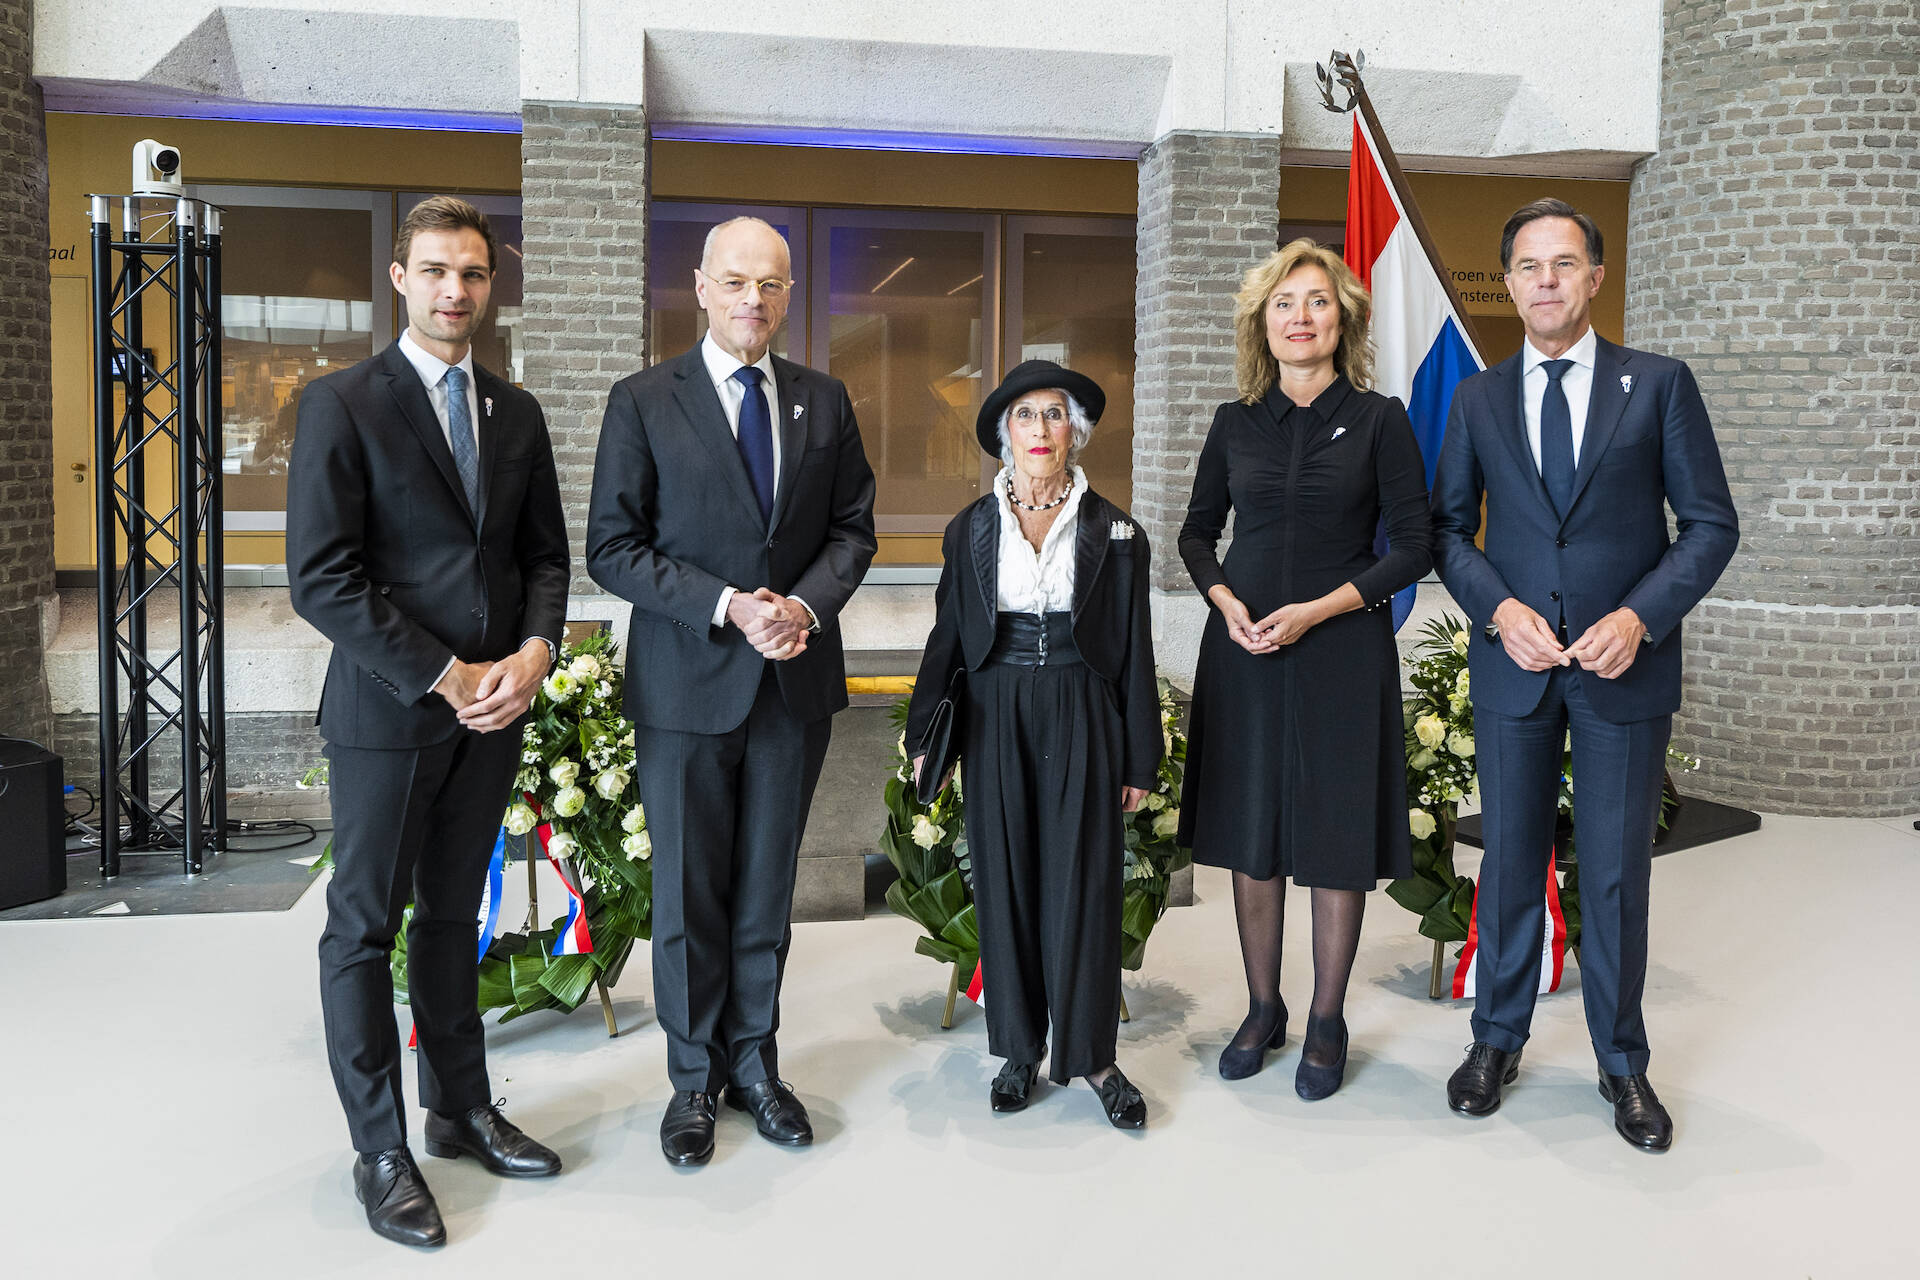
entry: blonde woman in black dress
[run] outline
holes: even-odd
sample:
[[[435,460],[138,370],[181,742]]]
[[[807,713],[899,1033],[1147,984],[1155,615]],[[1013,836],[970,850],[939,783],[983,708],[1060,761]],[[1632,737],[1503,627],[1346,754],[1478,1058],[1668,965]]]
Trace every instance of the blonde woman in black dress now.
[[[1398,655],[1387,604],[1431,567],[1424,462],[1402,403],[1370,391],[1369,294],[1337,254],[1304,238],[1290,243],[1247,274],[1235,305],[1238,400],[1219,406],[1201,455],[1178,549],[1194,581],[1211,605],[1197,671],[1179,835],[1199,863],[1232,869],[1237,922],[1249,993],[1249,1013],[1220,1059],[1221,1075],[1240,1079],[1260,1071],[1265,1051],[1285,1043],[1287,1018],[1280,982],[1286,876],[1312,889],[1314,987],[1295,1089],[1308,1101],[1330,1096],[1344,1079],[1348,1040],[1343,1008],[1368,889],[1411,872]],[[1232,544],[1223,563],[1215,554],[1230,513],[1236,518]],[[1391,549],[1378,556],[1374,537],[1383,518]]]

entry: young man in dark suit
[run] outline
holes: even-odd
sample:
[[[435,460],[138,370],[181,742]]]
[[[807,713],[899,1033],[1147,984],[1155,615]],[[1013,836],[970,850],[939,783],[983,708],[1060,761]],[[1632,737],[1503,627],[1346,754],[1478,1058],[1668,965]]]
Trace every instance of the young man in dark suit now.
[[[874,483],[844,384],[769,353],[791,295],[790,260],[785,239],[759,219],[740,218],[712,229],[693,283],[709,322],[708,336],[684,355],[622,380],[611,391],[598,448],[587,543],[587,563],[594,580],[632,603],[625,712],[636,725],[636,779],[653,838],[655,991],[674,1093],[660,1126],[663,1154],[674,1165],[704,1164],[712,1155],[716,1099],[750,1112],[768,1141],[797,1147],[813,1140],[808,1113],[779,1074],[775,1038],[798,850],[835,712],[848,704],[838,617],[875,556]]]
[[[373,1231],[404,1244],[438,1246],[446,1237],[438,1208],[408,1149],[390,966],[392,943],[409,900],[408,973],[429,1153],[473,1156],[496,1175],[555,1175],[559,1157],[512,1125],[491,1102],[477,1002],[476,921],[487,865],[517,765],[521,721],[558,650],[567,603],[568,548],[549,435],[535,398],[474,364],[469,341],[486,313],[497,247],[485,216],[467,202],[438,196],[417,206],[399,226],[390,275],[409,317],[404,335],[379,355],[310,384],[302,396],[289,473],[287,549],[293,608],[334,644],[319,716],[330,765],[335,867],[320,950],[322,1002],[330,1063],[356,1151],[355,1186]]]
[[[1614,345],[1593,334],[1588,311],[1604,275],[1601,236],[1590,218],[1551,198],[1526,205],[1506,222],[1501,247],[1506,279],[1527,333],[1521,353],[1461,383],[1455,394],[1431,498],[1444,584],[1480,627],[1469,652],[1486,849],[1478,890],[1479,972],[1472,1046],[1448,1085],[1449,1105],[1462,1115],[1489,1115],[1516,1074],[1535,1003],[1564,739],[1571,734],[1582,913],[1581,982],[1602,1095],[1613,1105],[1616,1131],[1637,1148],[1659,1152],[1671,1145],[1672,1123],[1645,1076],[1649,1055],[1641,1007],[1646,965],[1651,856],[1672,716],[1681,698],[1681,619],[1709,590],[1737,548],[1737,519],[1707,411],[1689,369],[1679,361]],[[1484,549],[1476,545],[1484,496],[1487,519]],[[1677,537],[1668,537],[1667,509],[1677,521]]]

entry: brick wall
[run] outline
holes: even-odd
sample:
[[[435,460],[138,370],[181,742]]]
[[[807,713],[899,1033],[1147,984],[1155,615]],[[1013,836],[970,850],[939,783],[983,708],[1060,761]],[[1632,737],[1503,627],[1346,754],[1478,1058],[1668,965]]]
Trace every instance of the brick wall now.
[[[647,305],[645,278],[649,184],[649,129],[641,109],[529,102],[523,104],[522,171],[526,384],[544,406],[553,440],[572,547],[574,595],[600,594],[585,572],[584,545],[595,451],[607,395],[614,382],[644,366]]]
[[[1626,341],[1690,361],[1714,418],[1742,522],[1741,550],[1711,596],[1687,623],[1687,699],[1676,727],[1678,744],[1705,760],[1689,788],[1777,812],[1871,815],[1920,810],[1920,388],[1914,376],[1920,317],[1920,18],[1910,2],[1790,4],[1751,0],[1666,0],[1660,151],[1638,168],[1631,191]]]
[[[42,616],[53,595],[50,292],[45,256],[49,238],[46,140],[40,90],[31,77],[33,16],[32,0],[0,0],[0,171],[6,178],[0,185],[0,732],[48,742],[52,725],[42,654]]]
[[[1154,547],[1154,585],[1166,591],[1191,593],[1192,586],[1174,543],[1190,496],[1195,464],[1217,404],[1235,397],[1232,301],[1244,272],[1276,248],[1281,149],[1278,137],[1173,133],[1155,142],[1140,156],[1137,235],[1136,348],[1133,509]]]

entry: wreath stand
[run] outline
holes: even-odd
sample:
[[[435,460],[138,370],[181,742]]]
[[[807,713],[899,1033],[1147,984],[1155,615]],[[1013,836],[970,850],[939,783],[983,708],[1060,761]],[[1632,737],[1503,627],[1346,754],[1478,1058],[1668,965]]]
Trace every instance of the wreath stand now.
[[[951,968],[941,1025],[942,1030],[952,1029],[953,1017],[960,989],[959,980],[960,967],[956,962]],[[1120,1000],[1120,1022],[1130,1022],[1130,1012],[1126,1003],[1123,990]],[[609,1012],[609,1021],[611,1026],[611,1016]]]
[[[530,849],[523,848],[523,856],[526,863],[529,895],[529,906],[524,928],[530,935],[539,930],[537,871],[537,861]],[[609,992],[603,977],[595,977],[594,983],[609,1038],[615,1038],[621,1033],[613,1009]]]

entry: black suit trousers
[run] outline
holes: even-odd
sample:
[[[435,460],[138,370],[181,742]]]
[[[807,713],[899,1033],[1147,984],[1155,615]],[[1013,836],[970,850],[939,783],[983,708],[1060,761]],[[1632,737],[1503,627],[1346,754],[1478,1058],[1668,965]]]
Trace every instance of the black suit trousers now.
[[[407,935],[409,1000],[418,1037],[419,1102],[430,1110],[453,1114],[490,1101],[482,1022],[477,1006],[477,916],[490,857],[515,771],[521,735],[517,724],[489,734],[465,731],[441,743],[413,749],[369,749],[329,745],[335,870],[327,892],[327,920],[319,945],[322,1006],[329,1062],[356,1151],[375,1152],[405,1143],[406,1128],[390,956],[408,899],[415,905]]]
[[[668,1038],[668,1073],[674,1089],[714,1093],[727,1083],[744,1086],[779,1077],[776,1040],[780,988],[791,934],[790,919],[799,845],[830,737],[831,717],[801,722],[787,709],[770,661],[745,721],[727,733],[697,734],[642,727],[636,735],[636,778],[653,840],[654,917],[652,955],[658,1020]]]
[[[1644,1073],[1650,1056],[1641,1008],[1647,962],[1651,862],[1671,715],[1618,724],[1599,717],[1585,695],[1583,674],[1574,668],[1553,668],[1541,703],[1528,716],[1514,717],[1476,707],[1474,725],[1486,847],[1478,889],[1479,994],[1472,1020],[1474,1038],[1512,1053],[1527,1040],[1541,972],[1546,884],[1556,822],[1563,744],[1570,734],[1581,913],[1580,977],[1589,1032],[1599,1065],[1611,1074]]]

